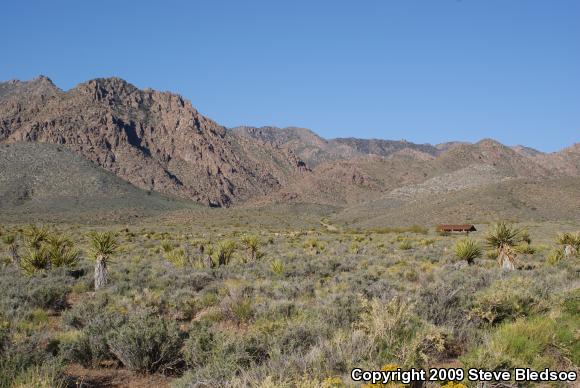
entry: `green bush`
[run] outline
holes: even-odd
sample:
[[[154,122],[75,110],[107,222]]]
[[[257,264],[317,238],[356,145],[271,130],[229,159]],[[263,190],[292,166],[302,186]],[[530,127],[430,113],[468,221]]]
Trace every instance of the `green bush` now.
[[[32,306],[44,309],[51,309],[55,311],[64,310],[67,306],[67,296],[70,291],[70,287],[58,284],[41,284],[32,288],[28,293],[28,298]]]
[[[214,350],[216,338],[214,333],[205,325],[195,321],[191,330],[190,330],[188,339],[184,343],[183,351],[184,359],[188,366],[193,367],[200,367],[206,364],[210,358],[213,350]]]
[[[110,350],[123,365],[131,370],[148,373],[174,371],[178,368],[182,360],[180,352],[183,340],[177,325],[162,318],[151,316],[134,316],[120,327],[111,331],[107,336],[107,340]]]
[[[82,329],[78,332],[72,332],[75,334],[65,338],[59,346],[64,358],[70,361],[77,362],[87,366],[92,366],[96,365],[101,361],[115,358],[110,349],[107,340],[109,333],[123,325],[126,319],[123,315],[105,308],[99,303],[89,303],[82,307],[76,306],[71,310],[71,313],[65,316],[65,321],[69,326]]]

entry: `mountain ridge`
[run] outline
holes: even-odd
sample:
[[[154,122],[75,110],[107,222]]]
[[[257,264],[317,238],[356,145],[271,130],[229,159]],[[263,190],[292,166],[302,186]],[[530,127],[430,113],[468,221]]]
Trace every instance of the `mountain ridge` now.
[[[309,129],[296,127],[243,127],[227,128],[200,114],[189,101],[174,93],[139,88],[118,77],[99,78],[82,83],[66,91],[59,89],[49,78],[42,76],[29,81],[11,81],[0,83],[0,144],[27,142],[50,143],[66,148],[139,188],[212,206],[258,206],[275,203],[310,203],[328,206],[355,207],[368,202],[391,207],[394,199],[407,201],[415,195],[442,195],[448,192],[488,190],[495,185],[505,186],[507,180],[530,179],[540,185],[554,177],[580,177],[580,142],[555,153],[544,153],[525,146],[506,146],[492,139],[483,139],[475,143],[451,142],[434,145],[395,140],[346,138],[325,139]]]

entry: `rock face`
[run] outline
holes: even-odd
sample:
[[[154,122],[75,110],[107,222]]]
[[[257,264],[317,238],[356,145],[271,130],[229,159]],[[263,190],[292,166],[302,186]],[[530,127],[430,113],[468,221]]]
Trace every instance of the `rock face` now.
[[[139,89],[119,78],[94,79],[65,92],[59,89],[45,76],[28,82],[12,81],[0,84],[0,143],[26,142],[42,142],[59,144],[80,154],[138,187],[217,206],[227,206],[257,195],[263,195],[280,187],[288,178],[305,172],[305,166],[291,151],[266,143],[251,142],[227,132],[225,128],[202,115],[180,96],[171,93]]]

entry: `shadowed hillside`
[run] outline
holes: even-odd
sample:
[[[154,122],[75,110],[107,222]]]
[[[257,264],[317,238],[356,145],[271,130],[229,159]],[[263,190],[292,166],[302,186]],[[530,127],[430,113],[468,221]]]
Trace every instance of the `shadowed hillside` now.
[[[116,218],[130,218],[134,216],[151,215],[171,210],[194,206],[185,202],[165,198],[156,193],[148,192],[137,188],[78,155],[72,153],[62,146],[34,143],[16,143],[7,145],[0,145],[0,212],[6,217],[12,216],[21,220],[27,216],[62,216],[87,218],[91,214],[99,218],[107,217]]]

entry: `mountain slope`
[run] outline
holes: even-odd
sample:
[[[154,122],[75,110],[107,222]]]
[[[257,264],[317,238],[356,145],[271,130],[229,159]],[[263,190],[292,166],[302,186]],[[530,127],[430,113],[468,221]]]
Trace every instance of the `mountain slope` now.
[[[315,167],[323,163],[368,156],[375,156],[388,157],[402,151],[411,151],[430,156],[438,155],[439,151],[436,147],[427,144],[423,145],[404,141],[373,139],[341,138],[325,140],[308,129],[293,127],[280,128],[274,127],[255,127],[243,126],[230,129],[235,135],[257,140],[290,150],[311,167]]]
[[[381,199],[348,207],[331,218],[333,222],[354,227],[378,227],[419,224],[429,226],[441,223],[472,223],[491,222],[503,219],[518,221],[570,220],[577,221],[580,217],[580,177],[560,177],[543,179],[516,178],[500,182],[461,190],[415,197],[407,200],[387,196]]]
[[[59,90],[51,84],[45,87],[46,82],[14,83],[2,83],[3,97],[0,101],[0,143],[29,141],[59,144],[80,154],[140,188],[191,199],[206,204],[230,205],[247,199],[255,195],[262,195],[277,189],[291,176],[302,171],[301,161],[289,151],[265,143],[259,149],[265,158],[254,158],[255,145],[238,139],[227,132],[225,128],[198,113],[189,102],[174,94],[149,90],[141,90],[118,78],[91,80],[65,92]]]
[[[36,143],[15,143],[0,146],[0,211],[3,215],[42,214],[66,213],[70,214],[95,212],[102,213],[121,212],[118,214],[150,214],[161,211],[173,210],[192,206],[181,201],[165,198],[157,194],[141,190],[91,162],[61,146]]]

